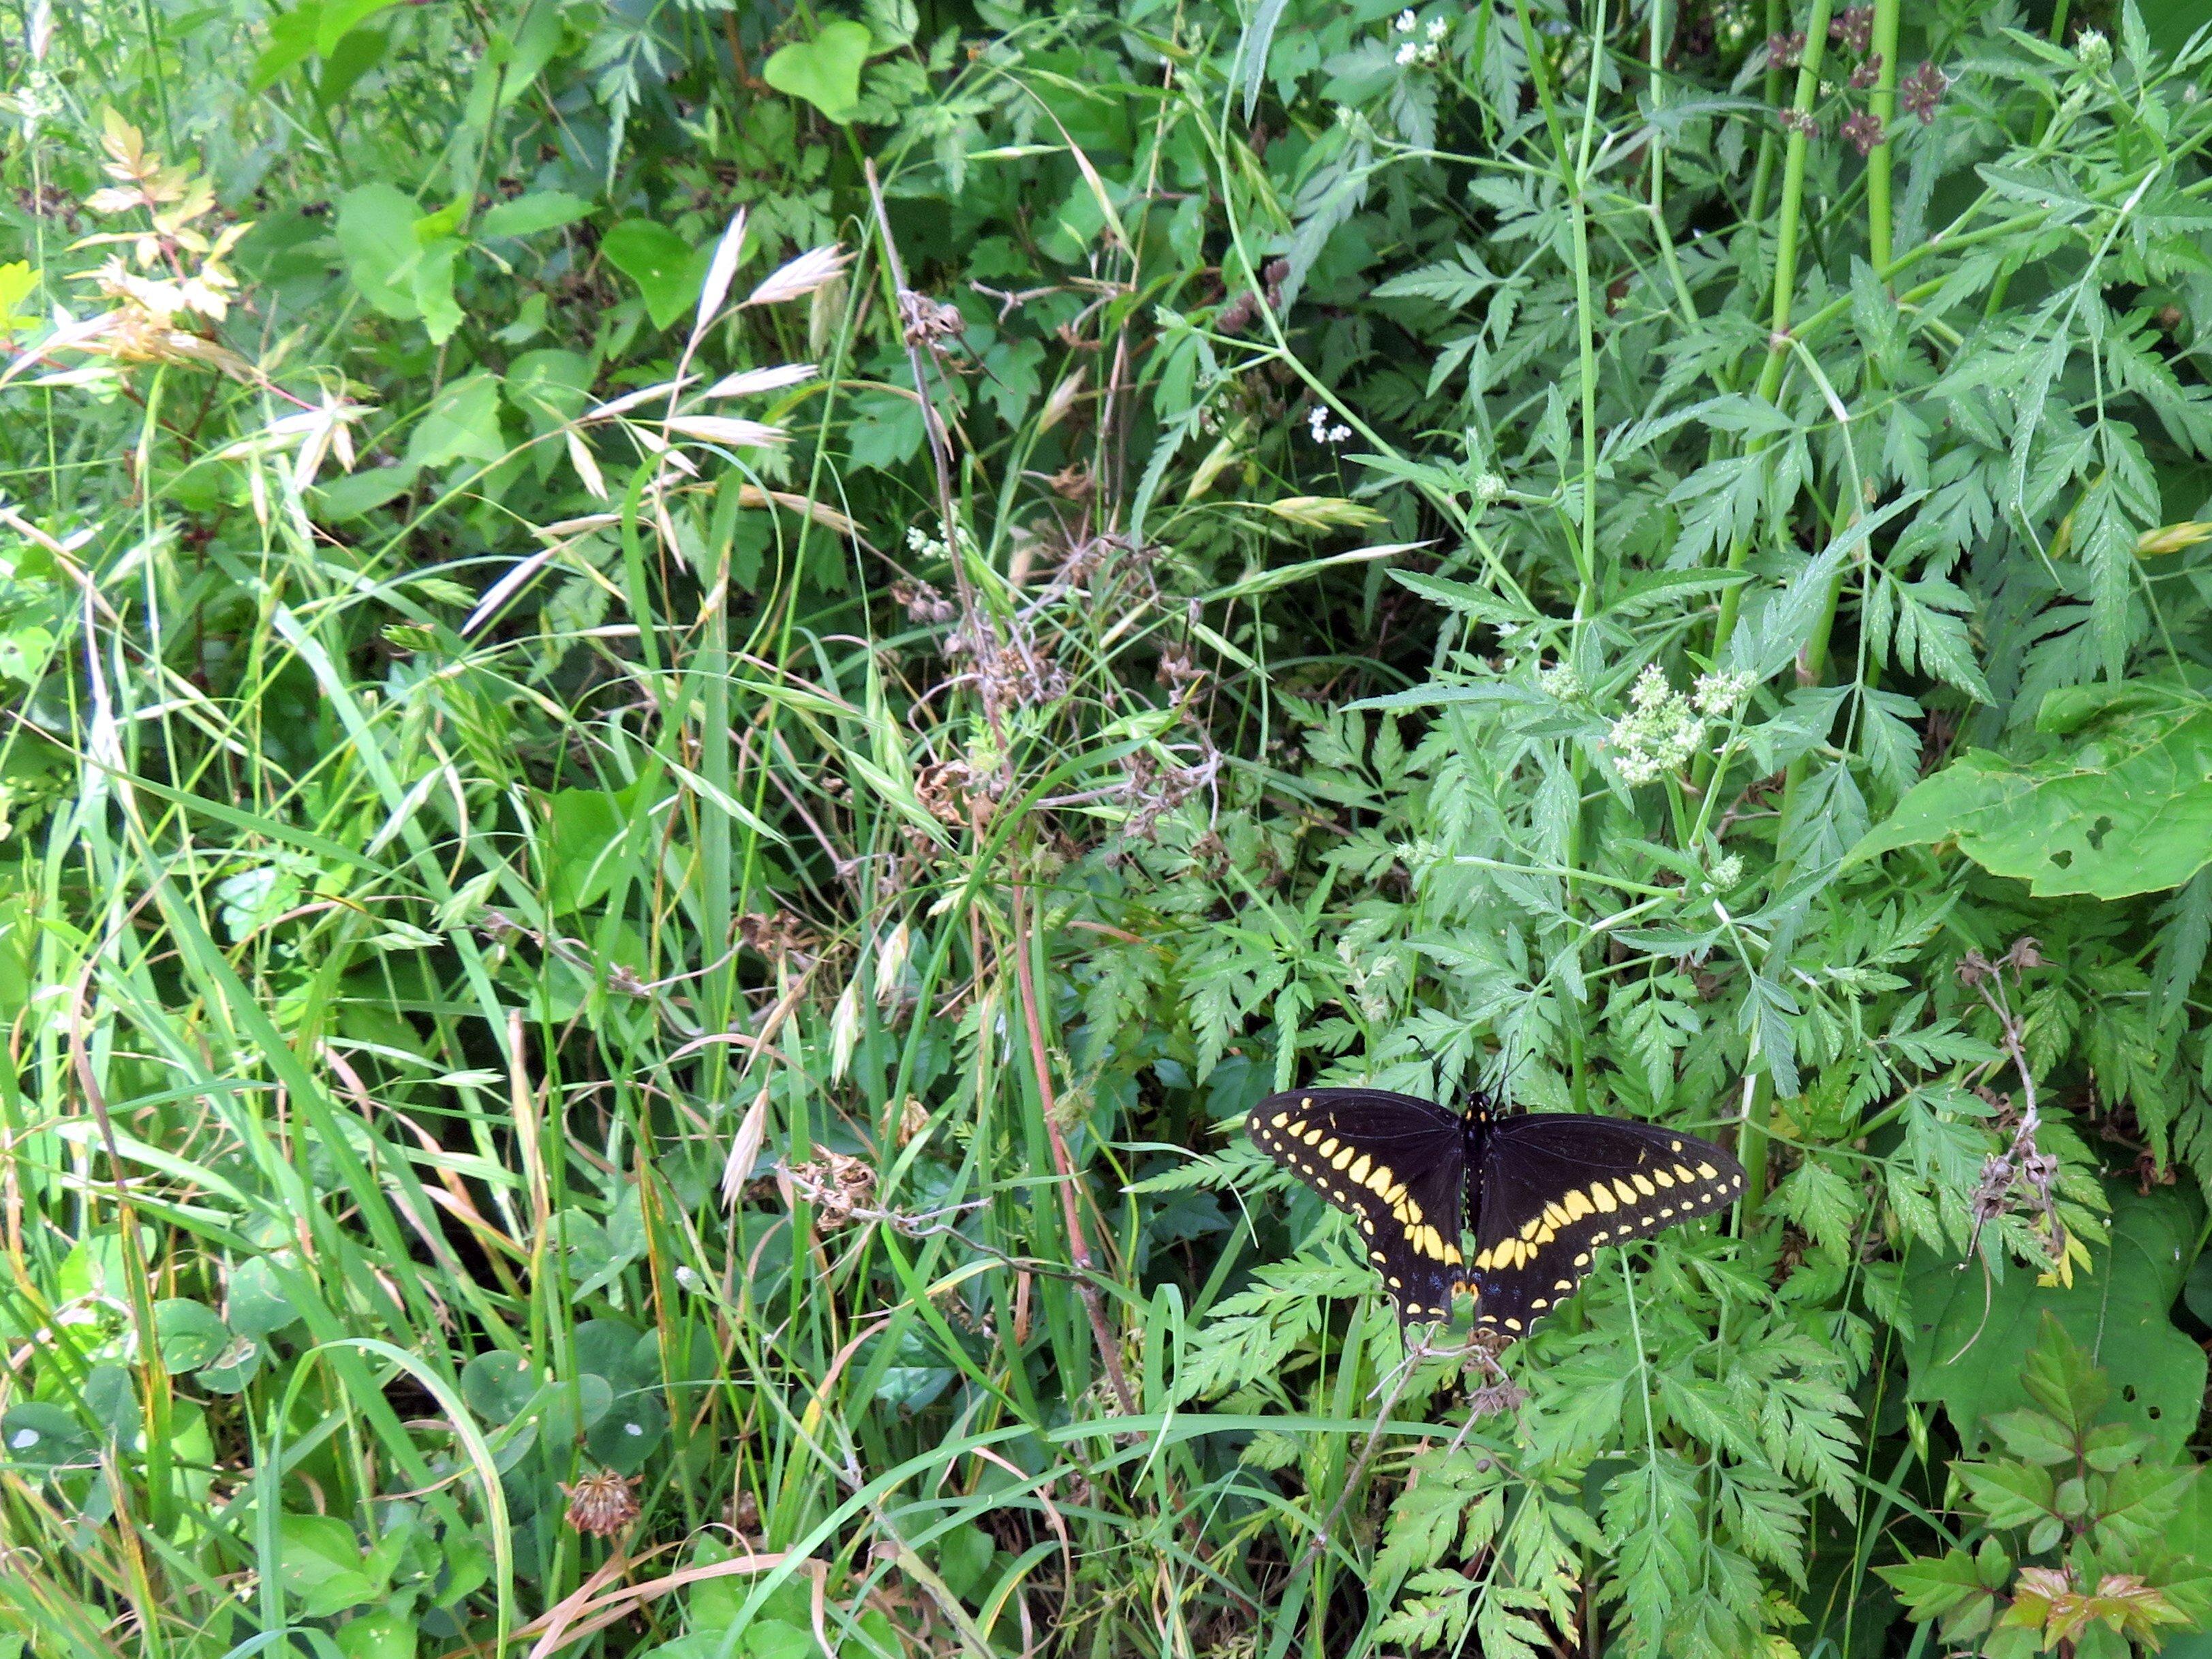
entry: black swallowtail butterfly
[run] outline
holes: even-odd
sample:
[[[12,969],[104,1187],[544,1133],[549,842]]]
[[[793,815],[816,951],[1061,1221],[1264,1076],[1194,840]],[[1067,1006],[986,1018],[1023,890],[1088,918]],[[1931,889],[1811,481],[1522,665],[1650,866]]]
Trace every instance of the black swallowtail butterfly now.
[[[1404,1322],[1446,1317],[1457,1289],[1477,1291],[1477,1326],[1514,1340],[1569,1297],[1589,1269],[1595,1250],[1721,1209],[1742,1192],[1743,1169],[1727,1151],[1700,1139],[1645,1123],[1575,1114],[1497,1115],[1488,1097],[1475,1091],[1463,1115],[1418,1097],[1370,1088],[1311,1088],[1269,1096],[1252,1110],[1246,1127],[1255,1144],[1354,1219]],[[1475,1237],[1472,1256],[1462,1255],[1462,1227]]]

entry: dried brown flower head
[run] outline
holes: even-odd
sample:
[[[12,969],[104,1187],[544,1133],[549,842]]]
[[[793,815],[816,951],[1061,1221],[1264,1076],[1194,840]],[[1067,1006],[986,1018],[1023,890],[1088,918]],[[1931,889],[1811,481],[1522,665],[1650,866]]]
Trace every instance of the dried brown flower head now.
[[[977,772],[964,760],[954,758],[927,763],[915,772],[915,792],[924,809],[939,822],[953,828],[966,827],[969,822],[972,799],[979,796],[988,797]]]
[[[950,623],[957,613],[957,605],[928,582],[903,579],[892,582],[890,590],[890,599],[905,611],[910,621],[917,624],[932,625]]]
[[[910,289],[902,289],[898,296],[904,337],[908,344],[933,347],[963,332],[966,321],[956,305],[932,300]]]
[[[797,1196],[816,1206],[816,1224],[825,1231],[844,1225],[857,1218],[855,1212],[864,1211],[873,1192],[877,1172],[864,1159],[829,1151],[818,1160],[787,1167],[786,1173]]]
[[[612,1537],[634,1522],[641,1512],[632,1481],[610,1471],[599,1470],[585,1474],[574,1484],[561,1487],[568,1502],[564,1518],[568,1525],[580,1533],[603,1539]]]
[[[804,963],[818,953],[818,940],[799,919],[785,911],[748,914],[738,918],[737,925],[740,940],[746,948],[775,963],[789,957]]]

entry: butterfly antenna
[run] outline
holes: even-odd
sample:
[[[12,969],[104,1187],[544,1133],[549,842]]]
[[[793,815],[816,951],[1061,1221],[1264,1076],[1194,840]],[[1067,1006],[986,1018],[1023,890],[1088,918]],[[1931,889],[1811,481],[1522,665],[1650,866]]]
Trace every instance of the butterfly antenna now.
[[[1501,1105],[1511,1100],[1511,1085],[1514,1079],[1532,1062],[1533,1057],[1526,1049],[1520,1049],[1517,1057],[1510,1061],[1492,1093]]]

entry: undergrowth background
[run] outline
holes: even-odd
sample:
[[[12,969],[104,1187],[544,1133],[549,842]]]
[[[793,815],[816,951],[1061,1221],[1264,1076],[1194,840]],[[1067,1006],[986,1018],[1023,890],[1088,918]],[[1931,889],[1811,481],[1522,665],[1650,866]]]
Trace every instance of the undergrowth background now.
[[[2199,1476],[2211,1299],[2206,951],[2212,937],[2212,63],[2190,8],[1790,3],[1126,0],[1121,5],[636,0],[29,4],[11,14],[0,331],[0,1651],[53,1655],[1173,1656],[1806,1654],[2212,1652],[2212,1490]],[[1504,1361],[1522,1401],[1401,1338],[1343,1224],[1243,1141],[1250,1103],[1302,1079],[1659,1119],[1736,1144],[1750,1188],[1725,1225],[1608,1254],[1578,1298]]]

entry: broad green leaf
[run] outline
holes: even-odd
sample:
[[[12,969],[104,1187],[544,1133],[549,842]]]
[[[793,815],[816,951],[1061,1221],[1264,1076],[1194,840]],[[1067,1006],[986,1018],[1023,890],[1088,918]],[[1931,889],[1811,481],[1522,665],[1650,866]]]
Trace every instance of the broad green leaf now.
[[[980,1598],[995,1547],[989,1534],[972,1523],[963,1523],[941,1534],[936,1541],[938,1573],[956,1593],[971,1602]]]
[[[220,1316],[203,1304],[186,1298],[167,1298],[154,1304],[155,1327],[163,1368],[170,1374],[198,1370],[210,1364],[231,1344],[231,1334]]]
[[[362,1614],[348,1621],[336,1632],[333,1639],[343,1659],[413,1659],[417,1652],[418,1630],[414,1620],[398,1611],[385,1607]]]
[[[38,273],[27,261],[16,260],[0,264],[0,333],[6,333],[33,325],[38,320],[33,317],[20,313],[16,307],[39,286]]]
[[[1992,1526],[2008,1529],[2026,1526],[2048,1516],[2053,1508],[2053,1482],[2051,1472],[2039,1467],[2006,1461],[1987,1464],[1960,1462],[1953,1469],[1965,1485],[1971,1500]]]
[[[341,43],[343,38],[365,20],[398,3],[398,0],[323,0],[317,32],[316,51],[327,58]]]
[[[871,35],[866,25],[842,18],[826,23],[811,40],[789,42],[769,56],[763,68],[763,77],[777,90],[807,100],[834,122],[848,121],[858,102],[860,76],[871,47]]]
[[[387,34],[380,29],[361,28],[347,33],[325,57],[324,67],[316,84],[317,103],[326,110],[341,103],[361,78],[381,64],[390,44]]]
[[[264,1338],[296,1322],[301,1315],[284,1291],[276,1268],[265,1258],[255,1256],[237,1266],[230,1273],[225,1310],[231,1329],[246,1337]]]
[[[1899,1593],[1914,1620],[1925,1620],[1945,1615],[1990,1595],[1978,1574],[1972,1557],[1954,1548],[1941,1558],[1916,1559],[1897,1565],[1875,1568]]]
[[[569,789],[554,793],[546,802],[548,835],[544,842],[543,878],[548,907],[554,914],[568,914],[594,904],[610,890],[628,854],[628,832],[637,811],[635,789],[619,792]]]
[[[413,198],[388,183],[374,183],[357,187],[338,200],[334,231],[349,278],[365,301],[381,314],[402,320],[413,320],[422,314],[413,283],[413,267],[420,253],[413,229],[421,211]]]
[[[338,524],[360,516],[401,495],[411,487],[420,469],[414,465],[368,467],[349,474],[337,474],[317,485],[314,493],[317,521]]]
[[[269,42],[258,56],[246,83],[249,93],[264,90],[315,52],[321,19],[320,0],[305,0],[305,3],[270,19]]]
[[[464,318],[454,294],[454,268],[463,245],[456,237],[439,237],[422,249],[413,270],[412,291],[428,336],[434,343],[443,344],[457,330]]]
[[[1917,1250],[1906,1282],[1908,1398],[1942,1404],[1971,1449],[1993,1415],[2034,1405],[2026,1377],[2046,1310],[2105,1373],[2112,1392],[2106,1414],[2137,1427],[2169,1451],[2179,1449],[2195,1426],[2208,1372],[2205,1354],[2169,1317],[2197,1241],[2201,1206],[2181,1188],[2161,1188],[2147,1196],[2126,1188],[2113,1189],[2110,1246],[2094,1249],[2090,1269],[2076,1272],[2072,1286],[2040,1286],[2033,1271],[2015,1265],[2000,1284],[1989,1281],[1978,1261],[1933,1260]]]
[[[636,283],[655,326],[665,328],[689,313],[699,292],[704,275],[703,257],[667,228],[650,220],[625,220],[607,231],[600,247],[606,258]]]
[[[405,459],[411,465],[437,469],[463,459],[495,463],[506,453],[507,442],[500,424],[498,382],[489,374],[479,370],[445,386],[417,422],[410,440]]]
[[[487,210],[478,226],[483,237],[520,237],[564,226],[584,218],[593,210],[591,203],[568,192],[557,190],[534,192],[501,203]]]
[[[0,1418],[0,1451],[9,1463],[31,1471],[41,1471],[91,1458],[94,1442],[72,1413],[52,1402],[33,1401],[12,1406]]]
[[[287,1591],[300,1600],[301,1613],[307,1618],[325,1618],[377,1598],[383,1587],[362,1570],[362,1548],[351,1525],[336,1516],[289,1513],[279,1517],[276,1528],[280,1551],[279,1579]]]
[[[2037,724],[2040,733],[2057,741],[2027,761],[1977,749],[1912,787],[1889,818],[1859,842],[1848,856],[1854,862],[1903,847],[1954,841],[1971,859],[1995,873],[2026,880],[2035,896],[2084,894],[2109,899],[2173,888],[2212,860],[2212,702],[2174,681],[2156,681],[2055,691],[2045,699]]]
[[[512,362],[504,382],[506,400],[523,415],[533,436],[544,441],[581,412],[588,398],[592,374],[589,360],[573,351],[552,347],[526,352]],[[532,448],[532,460],[540,483],[545,480],[562,459],[562,452],[557,441],[540,441]]]
[[[490,1425],[511,1421],[529,1403],[538,1386],[527,1362],[518,1355],[500,1350],[477,1354],[463,1368],[459,1381],[462,1397],[470,1408]]]

